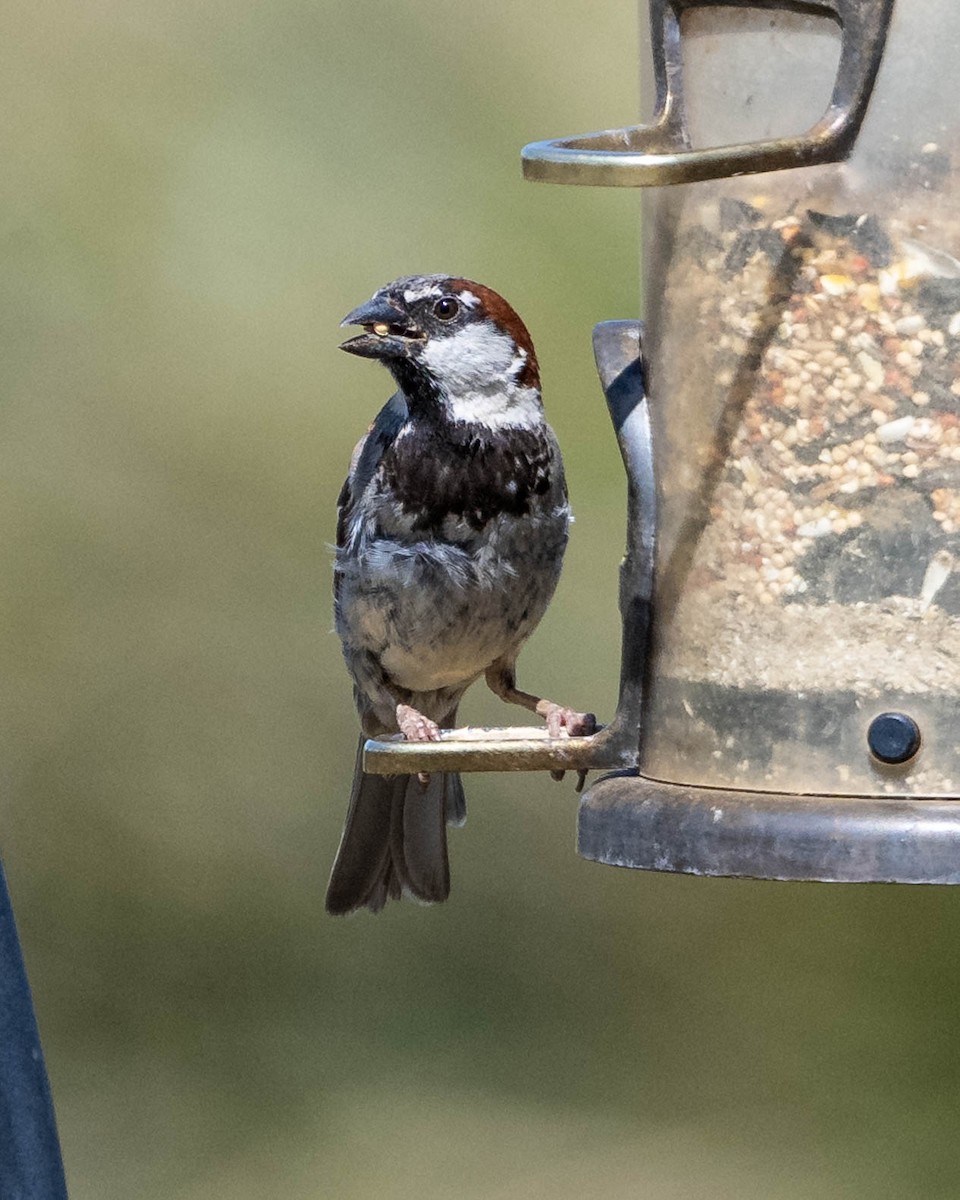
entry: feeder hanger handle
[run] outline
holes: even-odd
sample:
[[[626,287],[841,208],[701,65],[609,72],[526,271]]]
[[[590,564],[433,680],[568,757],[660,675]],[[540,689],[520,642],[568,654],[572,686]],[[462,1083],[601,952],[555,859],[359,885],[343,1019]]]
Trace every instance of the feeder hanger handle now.
[[[860,129],[881,60],[894,0],[812,0],[796,3],[786,0],[650,0],[656,107],[653,123],[528,144],[522,151],[524,177],[532,181],[601,186],[640,187],[686,183],[835,162],[845,159]],[[827,111],[811,129],[797,136],[693,150],[685,127],[679,18],[686,8],[719,6],[787,10],[826,15],[840,24],[841,50],[837,77]]]

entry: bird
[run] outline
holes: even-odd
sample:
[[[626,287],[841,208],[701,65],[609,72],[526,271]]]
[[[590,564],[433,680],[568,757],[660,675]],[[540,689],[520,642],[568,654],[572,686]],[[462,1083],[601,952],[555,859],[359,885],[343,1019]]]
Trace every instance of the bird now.
[[[386,285],[345,317],[340,326],[363,328],[339,347],[352,355],[377,361],[388,369],[398,387],[357,445],[338,502],[334,582],[334,618],[365,738],[399,733],[408,741],[431,742],[456,725],[458,706],[467,688],[481,677],[498,697],[541,715],[552,737],[593,733],[595,717],[517,689],[516,656],[544,614],[557,585],[571,518],[561,453],[555,435],[544,419],[538,362],[529,332],[513,308],[493,289],[466,278],[434,274],[405,276]],[[376,912],[405,894],[422,903],[443,902],[451,891],[446,826],[463,824],[467,805],[459,774],[375,776],[362,771],[361,738],[344,829],[330,877],[325,909],[336,916],[364,908]]]

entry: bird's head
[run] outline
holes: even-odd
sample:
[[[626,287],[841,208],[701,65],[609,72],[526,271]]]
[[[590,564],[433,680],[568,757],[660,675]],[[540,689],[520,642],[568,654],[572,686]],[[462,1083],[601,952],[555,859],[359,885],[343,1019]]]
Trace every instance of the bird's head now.
[[[377,359],[390,369],[412,409],[441,411],[449,419],[490,425],[530,423],[540,412],[538,363],[527,328],[509,304],[489,287],[458,277],[431,275],[403,277],[385,286],[343,319],[342,326],[361,325],[365,331],[343,343],[341,349],[360,356]]]

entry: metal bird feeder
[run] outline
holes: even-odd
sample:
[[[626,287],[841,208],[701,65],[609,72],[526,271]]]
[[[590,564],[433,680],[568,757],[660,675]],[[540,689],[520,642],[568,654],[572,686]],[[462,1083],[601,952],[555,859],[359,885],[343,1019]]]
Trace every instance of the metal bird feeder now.
[[[650,125],[533,144],[522,152],[526,177],[546,182],[643,187],[644,321],[602,323],[593,334],[598,369],[625,463],[628,482],[627,550],[621,572],[623,643],[620,702],[614,721],[594,737],[552,740],[531,730],[459,731],[438,745],[367,744],[367,770],[619,768],[584,794],[579,819],[579,852],[599,862],[657,870],[784,879],[960,883],[960,77],[954,68],[960,9],[946,0],[815,0],[805,3],[650,0]]]

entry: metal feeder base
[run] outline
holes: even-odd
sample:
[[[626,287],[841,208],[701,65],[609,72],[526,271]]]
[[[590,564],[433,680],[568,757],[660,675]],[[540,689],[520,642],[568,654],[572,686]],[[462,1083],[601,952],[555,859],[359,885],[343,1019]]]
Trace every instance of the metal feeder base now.
[[[653,781],[631,772],[605,776],[583,795],[579,808],[578,849],[582,857],[610,865],[693,875],[832,882],[960,883],[960,800],[768,794],[689,787]]]

